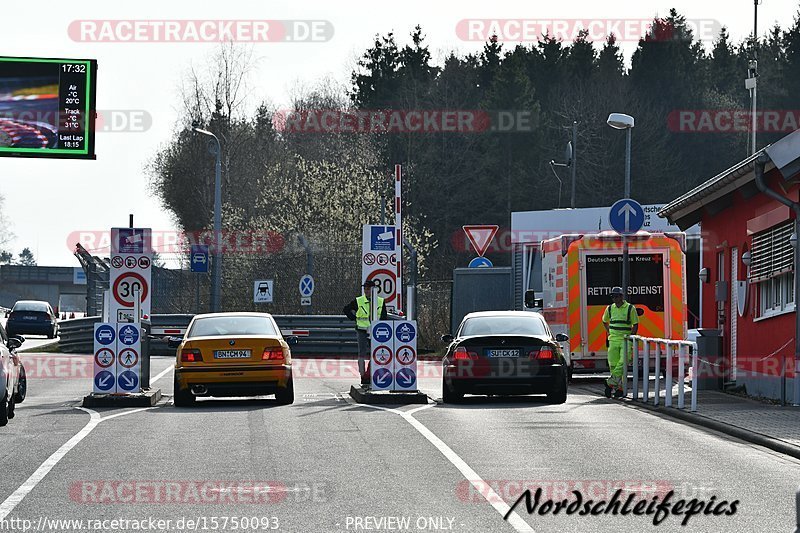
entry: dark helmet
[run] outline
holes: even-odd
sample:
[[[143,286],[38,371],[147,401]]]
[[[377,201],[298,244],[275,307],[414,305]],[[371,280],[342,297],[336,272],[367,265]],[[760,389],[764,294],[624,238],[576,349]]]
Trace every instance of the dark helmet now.
[[[624,293],[622,287],[613,287],[611,291],[611,295],[614,296],[618,296],[616,295],[623,296],[624,296]]]

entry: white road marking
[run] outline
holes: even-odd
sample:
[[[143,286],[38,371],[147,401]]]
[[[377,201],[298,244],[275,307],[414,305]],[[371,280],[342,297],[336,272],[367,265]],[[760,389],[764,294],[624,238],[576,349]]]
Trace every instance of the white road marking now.
[[[173,370],[174,370],[174,366],[169,366],[169,367],[157,375],[155,378],[151,379],[151,384],[157,381],[163,377],[168,373]]]
[[[90,414],[90,420],[83,428],[40,465],[35,472],[4,501],[0,505],[0,523],[4,520],[14,509],[45,477],[64,457],[70,451],[86,437],[90,434],[97,425],[104,421],[154,408],[152,407],[142,408],[126,411],[102,418],[98,412],[87,408],[77,407],[75,408]]]
[[[437,404],[429,404],[406,411],[402,411],[375,405],[357,403],[347,394],[345,400],[354,405],[368,407],[397,414],[407,421],[448,459],[500,515],[504,517],[509,511],[511,507],[459,456],[445,443],[423,424],[413,417],[414,413],[434,406]],[[509,516],[507,522],[517,531],[523,533],[535,533],[534,529],[514,511]]]

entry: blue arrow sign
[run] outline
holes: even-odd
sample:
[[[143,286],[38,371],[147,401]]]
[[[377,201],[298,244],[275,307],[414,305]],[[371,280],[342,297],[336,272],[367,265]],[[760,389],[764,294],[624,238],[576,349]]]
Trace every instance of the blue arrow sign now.
[[[630,199],[621,199],[613,204],[609,213],[609,221],[613,229],[621,235],[627,235],[636,233],[643,227],[645,216],[642,206],[634,200]]]
[[[113,374],[108,371],[101,371],[95,375],[94,381],[97,389],[103,391],[107,391],[114,387],[115,383],[115,379]]]
[[[119,375],[117,382],[120,389],[127,391],[133,391],[138,389],[139,379],[138,375],[134,371],[127,370]]]
[[[199,273],[207,273],[209,270],[209,247],[206,245],[192,245],[190,253],[190,267],[192,272]]]
[[[414,326],[411,322],[405,322],[405,321],[398,324],[396,330],[396,337],[398,341],[405,343],[409,343],[413,341],[416,335],[416,330]]]
[[[122,344],[130,346],[135,344],[139,339],[139,332],[137,327],[132,325],[126,325],[121,327],[119,331],[119,339]]]
[[[106,324],[104,324],[97,327],[95,331],[95,337],[96,341],[102,345],[109,345],[113,343],[116,337],[115,331],[113,326]]]
[[[309,297],[313,295],[314,289],[314,280],[312,276],[307,274],[300,279],[299,288],[300,295],[303,297]]]
[[[393,380],[392,373],[389,369],[385,368],[379,368],[374,371],[372,377],[373,387],[377,389],[385,389],[390,387]]]
[[[469,264],[469,268],[486,268],[493,267],[493,263],[488,259],[484,257],[475,257]]]
[[[410,368],[404,368],[397,372],[396,376],[396,380],[398,385],[404,388],[411,388],[415,384],[416,380],[416,376],[414,371]]]
[[[381,343],[386,343],[391,339],[393,334],[391,324],[386,322],[379,322],[375,324],[372,330],[372,338]]]

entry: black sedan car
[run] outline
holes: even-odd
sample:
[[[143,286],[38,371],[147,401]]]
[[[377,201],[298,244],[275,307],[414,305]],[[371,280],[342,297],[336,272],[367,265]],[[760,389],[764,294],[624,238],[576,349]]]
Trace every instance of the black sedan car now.
[[[6,326],[6,330],[9,336],[14,336],[27,334],[40,335],[44,335],[50,338],[55,338],[58,334],[57,317],[49,303],[44,301],[26,300],[20,300],[15,303],[7,319]]]
[[[545,394],[549,402],[558,404],[566,402],[570,366],[569,355],[562,350],[559,343],[568,341],[568,336],[561,333],[554,336],[542,315],[534,312],[506,311],[490,311],[467,314],[464,318],[455,335],[443,335],[442,340],[449,343],[443,362],[443,402],[448,403],[458,402],[466,394],[503,395]]]

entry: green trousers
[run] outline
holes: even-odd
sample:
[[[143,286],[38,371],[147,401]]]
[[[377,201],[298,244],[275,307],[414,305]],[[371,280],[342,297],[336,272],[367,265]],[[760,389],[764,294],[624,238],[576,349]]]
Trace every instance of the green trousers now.
[[[609,339],[608,354],[607,352],[609,368],[611,375],[607,382],[609,386],[622,389],[626,366],[626,357],[624,351],[624,339]]]

